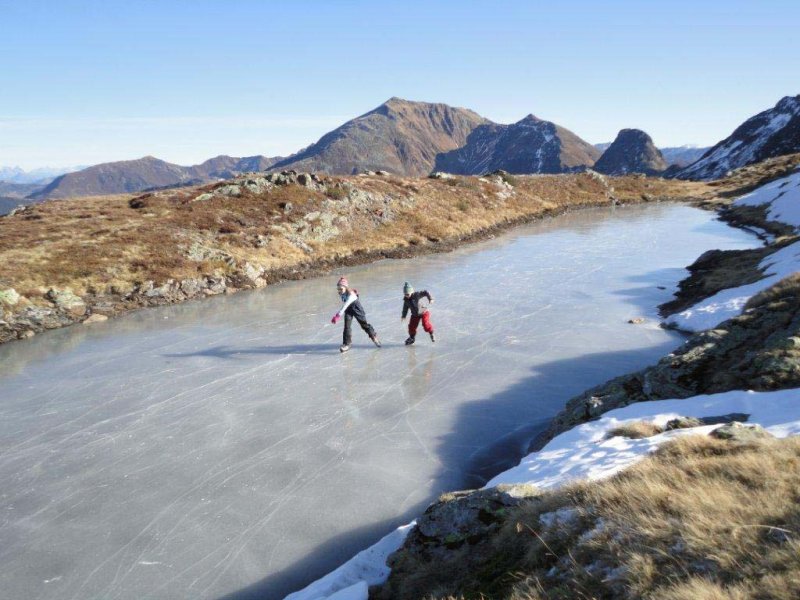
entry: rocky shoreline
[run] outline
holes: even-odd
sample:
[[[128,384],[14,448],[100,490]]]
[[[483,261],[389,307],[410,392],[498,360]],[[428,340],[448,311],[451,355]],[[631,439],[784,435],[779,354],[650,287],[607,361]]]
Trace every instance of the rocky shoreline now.
[[[0,343],[26,339],[45,331],[82,323],[89,325],[130,311],[262,287],[282,281],[303,279],[386,258],[403,258],[450,251],[462,245],[489,238],[516,226],[578,209],[656,201],[697,201],[685,191],[685,185],[635,176],[613,180],[595,173],[544,177],[509,176],[501,172],[474,179],[437,173],[423,180],[399,179],[382,172],[344,179],[305,173],[288,172],[268,175],[252,175],[212,186],[144,194],[130,199],[126,208],[141,217],[154,216],[159,209],[166,214],[219,203],[227,211],[239,200],[259,201],[262,206],[278,192],[310,195],[304,207],[280,200],[270,215],[269,235],[237,232],[253,249],[246,252],[221,246],[219,241],[199,232],[181,230],[178,235],[189,240],[177,244],[172,254],[182,253],[181,260],[214,267],[208,272],[192,277],[144,278],[130,285],[86,285],[77,280],[74,285],[44,286],[23,295],[15,287],[13,278],[0,274],[0,295]],[[409,218],[413,210],[435,203],[442,213],[432,234],[418,235],[419,217]],[[51,203],[17,210],[0,222],[14,226],[9,220],[40,222],[56,207]],[[352,244],[358,230],[371,234],[395,227],[394,238],[374,243]],[[287,260],[258,261],[265,249],[288,249]],[[545,194],[552,183],[565,198],[550,200]],[[474,212],[473,198],[484,204],[478,217],[466,220]],[[236,217],[241,223],[252,219],[249,215]],[[80,284],[84,293],[75,293]],[[219,231],[227,232],[224,222]]]
[[[769,391],[800,388],[800,274],[796,273],[751,298],[741,315],[719,324],[716,328],[691,335],[682,346],[649,368],[613,379],[572,398],[544,432],[532,441],[527,452],[537,452],[558,435],[601,417],[604,413],[639,402],[674,399],[739,390]],[[528,484],[447,493],[425,511],[398,551],[388,557],[387,564],[391,569],[386,583],[370,587],[368,596],[375,599],[413,597],[416,593],[433,591],[420,582],[442,579],[434,573],[449,573],[448,578],[466,582],[512,580],[520,578],[504,570],[508,565],[491,563],[498,558],[497,540],[510,515],[522,509],[542,513],[553,509],[541,492]],[[774,236],[764,247],[741,251],[708,251],[687,268],[691,274],[681,282],[675,300],[660,307],[662,316],[673,314],[725,289],[751,283],[764,277],[757,266],[767,256],[800,239],[793,227],[767,219],[766,209],[715,203],[699,203],[717,210],[721,218],[733,226],[767,232]],[[734,423],[733,434],[744,433],[740,443],[750,444],[752,432],[764,431]],[[616,577],[611,565],[604,576],[608,582]],[[552,556],[551,550],[543,540],[542,553]],[[690,420],[686,428],[702,424],[700,420]],[[727,420],[747,420],[747,415],[738,415]],[[513,565],[520,557],[502,558]],[[458,582],[448,588],[459,589]]]

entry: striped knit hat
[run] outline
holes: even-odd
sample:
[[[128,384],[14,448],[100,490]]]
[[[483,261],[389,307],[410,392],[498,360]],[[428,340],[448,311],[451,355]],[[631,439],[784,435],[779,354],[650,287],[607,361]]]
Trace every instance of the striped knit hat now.
[[[338,281],[337,283],[337,287],[345,287],[345,288],[349,287],[349,283],[346,277],[342,276]]]

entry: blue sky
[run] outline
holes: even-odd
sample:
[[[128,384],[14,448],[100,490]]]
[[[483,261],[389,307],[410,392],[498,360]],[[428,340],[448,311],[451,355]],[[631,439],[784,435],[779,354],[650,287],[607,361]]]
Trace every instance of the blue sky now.
[[[464,106],[498,122],[513,122],[530,113],[563,125],[591,143],[611,141],[621,127],[644,128],[659,146],[715,143],[746,118],[775,104],[782,96],[800,94],[800,61],[795,43],[800,3],[785,1],[722,1],[486,2],[208,1],[202,0],[72,1],[0,0],[0,166],[63,166],[136,158],[149,154],[186,165],[217,155],[282,155],[296,151],[348,119],[368,111],[392,96]]]

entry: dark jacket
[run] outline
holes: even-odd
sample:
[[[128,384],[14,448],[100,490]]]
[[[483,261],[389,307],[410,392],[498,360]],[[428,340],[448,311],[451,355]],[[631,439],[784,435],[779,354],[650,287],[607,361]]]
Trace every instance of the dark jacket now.
[[[434,301],[432,297],[425,289],[417,292],[412,293],[408,298],[404,297],[404,302],[402,312],[402,318],[405,318],[410,310],[412,317],[417,317],[427,312],[427,307],[424,306],[420,312],[420,299],[424,297],[430,302]]]

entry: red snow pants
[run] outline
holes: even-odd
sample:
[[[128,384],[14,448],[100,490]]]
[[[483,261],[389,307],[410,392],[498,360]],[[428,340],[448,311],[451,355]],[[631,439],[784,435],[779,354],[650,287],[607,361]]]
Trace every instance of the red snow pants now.
[[[419,316],[411,316],[408,327],[409,337],[415,337],[420,320],[421,320],[424,331],[431,334],[434,330],[433,326],[430,320],[430,312],[428,311]]]

